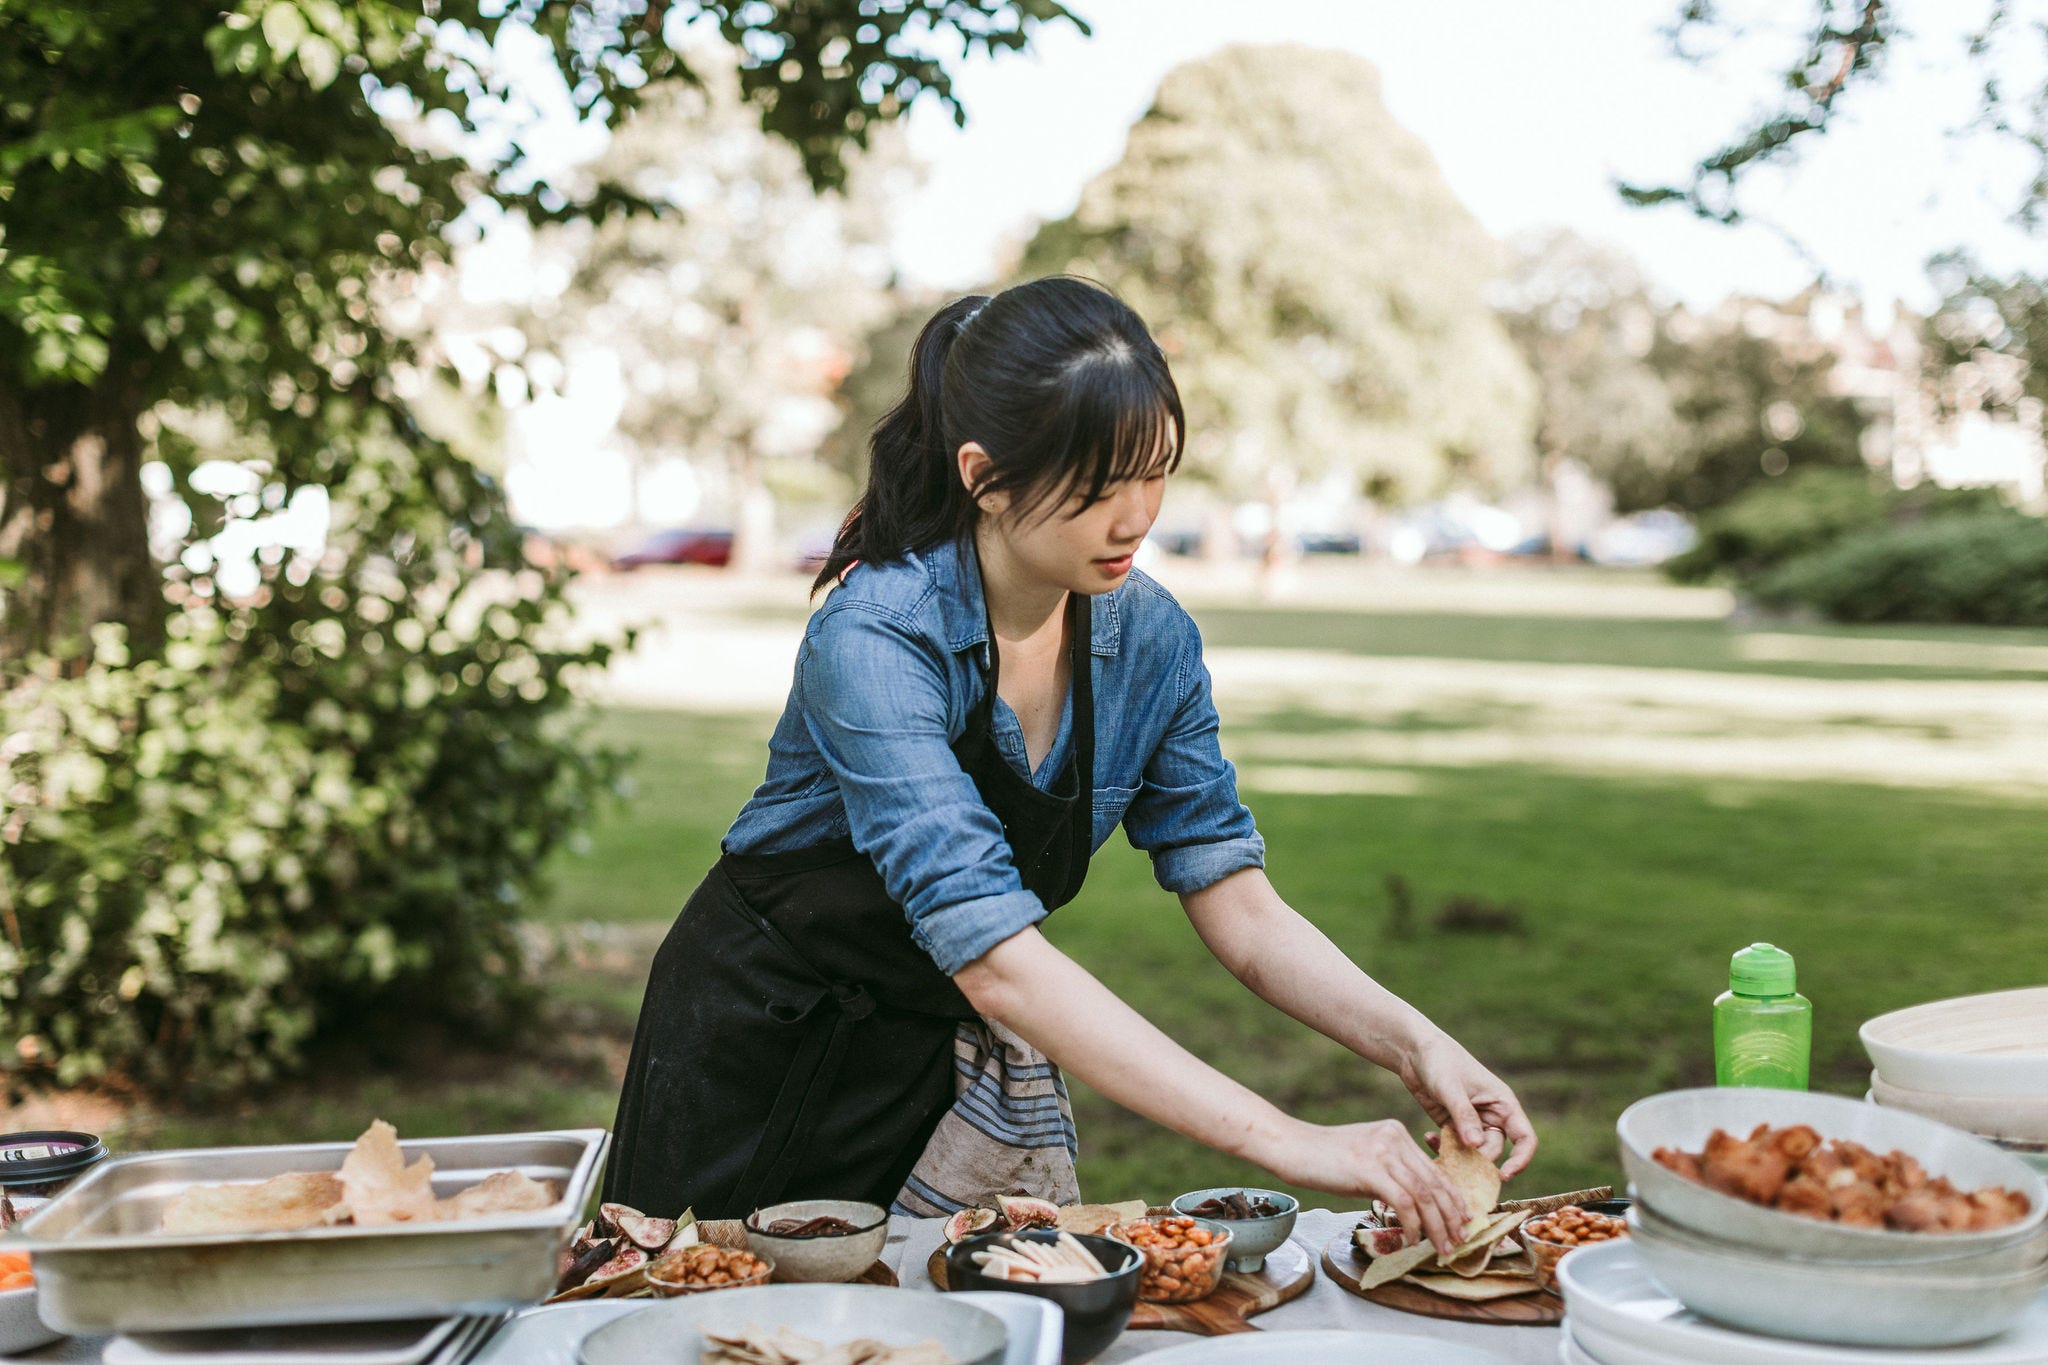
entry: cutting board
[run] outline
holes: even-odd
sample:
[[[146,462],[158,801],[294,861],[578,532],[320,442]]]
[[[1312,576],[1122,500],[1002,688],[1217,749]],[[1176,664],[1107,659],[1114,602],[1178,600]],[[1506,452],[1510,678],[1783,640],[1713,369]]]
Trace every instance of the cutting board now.
[[[1325,1271],[1339,1286],[1367,1300],[1400,1311],[1456,1321],[1531,1326],[1554,1325],[1564,1321],[1565,1305],[1557,1294],[1545,1290],[1482,1302],[1449,1299],[1417,1285],[1397,1280],[1368,1290],[1361,1287],[1361,1278],[1368,1262],[1357,1256],[1348,1229],[1325,1245],[1321,1259]]]
[[[1259,1330],[1248,1319],[1304,1294],[1314,1281],[1314,1265],[1308,1252],[1291,1240],[1267,1256],[1259,1273],[1226,1272],[1215,1294],[1188,1304],[1136,1303],[1130,1321],[1129,1328],[1171,1330],[1210,1336]],[[933,1252],[926,1266],[933,1283],[942,1290],[948,1288],[943,1244]]]

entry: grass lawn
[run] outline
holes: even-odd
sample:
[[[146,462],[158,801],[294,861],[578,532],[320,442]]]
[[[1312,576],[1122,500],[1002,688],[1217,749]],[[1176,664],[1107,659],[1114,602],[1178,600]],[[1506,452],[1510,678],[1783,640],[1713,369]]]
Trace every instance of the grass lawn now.
[[[1764,938],[1794,951],[1816,1012],[1815,1088],[1861,1094],[1867,1069],[1854,1030],[1869,1015],[1918,1000],[2048,980],[2048,852],[2041,799],[1833,784],[1574,775],[1521,765],[1413,769],[1404,795],[1246,793],[1270,845],[1270,870],[1280,890],[1378,978],[1426,1010],[1514,1084],[1537,1120],[1545,1145],[1523,1188],[1537,1192],[1616,1180],[1612,1119],[1638,1096],[1711,1079],[1709,1010],[1733,948]],[[351,1136],[376,1112],[418,1134],[546,1124],[608,1124],[646,957],[760,775],[770,717],[613,710],[600,718],[601,737],[639,750],[634,795],[557,867],[545,925],[562,939],[548,978],[560,1015],[546,1045],[518,1057],[454,1047],[396,1069],[358,1060],[323,1069],[320,1080],[228,1114],[136,1114],[127,1133],[132,1145]],[[1395,1082],[1257,1002],[1211,960],[1141,857],[1116,837],[1098,856],[1083,896],[1048,922],[1050,937],[1197,1053],[1294,1111],[1324,1121],[1420,1116]],[[1743,670],[1726,628],[1714,623],[1410,617],[1328,611],[1274,614],[1204,611],[1209,645],[1294,645],[1355,653]],[[1256,1173],[1079,1092],[1083,1186],[1093,1198],[1166,1197],[1185,1188],[1257,1178]],[[1455,932],[1434,922],[1453,896],[1513,910],[1518,932]],[[1341,723],[1309,714],[1237,722],[1225,711],[1226,742]],[[1342,726],[1489,725],[1487,716],[1345,717]],[[1414,924],[1404,936],[1390,920],[1389,876],[1413,887]],[[2014,676],[2011,671],[1896,669],[1894,677]],[[2039,641],[1977,632],[1962,643]]]

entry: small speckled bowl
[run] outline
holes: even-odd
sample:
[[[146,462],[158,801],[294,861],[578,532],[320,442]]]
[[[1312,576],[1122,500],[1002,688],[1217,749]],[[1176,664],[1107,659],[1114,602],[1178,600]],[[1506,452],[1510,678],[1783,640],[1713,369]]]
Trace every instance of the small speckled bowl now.
[[[820,1283],[848,1283],[858,1278],[878,1259],[887,1241],[888,1211],[875,1204],[858,1201],[813,1199],[787,1202],[760,1209],[744,1220],[750,1250],[774,1262],[777,1282]],[[785,1219],[808,1220],[830,1216],[852,1224],[856,1231],[846,1234],[793,1237],[766,1232],[768,1226]]]
[[[1199,1217],[1227,1228],[1232,1232],[1227,1269],[1234,1272],[1256,1273],[1262,1269],[1265,1257],[1287,1241],[1295,1225],[1299,1207],[1297,1199],[1281,1192],[1247,1187],[1217,1187],[1185,1193],[1174,1199],[1171,1206],[1176,1213]],[[1194,1213],[1195,1206],[1213,1198],[1223,1198],[1233,1193],[1242,1193],[1248,1200],[1265,1199],[1284,1207],[1282,1213],[1265,1217],[1224,1219]]]

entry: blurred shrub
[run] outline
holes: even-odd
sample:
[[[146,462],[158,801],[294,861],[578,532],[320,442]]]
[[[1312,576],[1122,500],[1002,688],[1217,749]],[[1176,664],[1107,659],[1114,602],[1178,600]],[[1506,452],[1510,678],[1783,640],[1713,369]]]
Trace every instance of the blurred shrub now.
[[[1777,567],[1829,545],[1848,534],[1952,515],[1977,515],[1996,510],[2002,505],[1992,490],[1944,490],[1929,484],[1904,491],[1862,469],[1806,468],[1752,488],[1700,520],[1696,546],[1666,563],[1666,573],[1680,582],[1728,581],[1745,586]]]
[[[2048,627],[2048,523],[2009,510],[1858,531],[1795,559],[1754,582],[1755,597],[1771,606],[1805,606],[1843,622],[1929,622]]]
[[[0,792],[6,793],[0,859],[0,1070],[11,1083],[107,1081],[201,1093],[242,1087],[290,1069],[312,1038],[378,1022],[403,1027],[452,1018],[472,1033],[515,1022],[529,998],[513,928],[548,854],[586,816],[617,762],[577,743],[566,676],[574,666],[602,664],[609,648],[555,649],[538,644],[559,601],[553,587],[521,593],[505,577],[476,576],[442,596],[358,597],[279,636],[252,630],[246,612],[192,603],[173,611],[161,655],[130,661],[119,627],[101,626],[89,665],[39,663],[0,696]]]

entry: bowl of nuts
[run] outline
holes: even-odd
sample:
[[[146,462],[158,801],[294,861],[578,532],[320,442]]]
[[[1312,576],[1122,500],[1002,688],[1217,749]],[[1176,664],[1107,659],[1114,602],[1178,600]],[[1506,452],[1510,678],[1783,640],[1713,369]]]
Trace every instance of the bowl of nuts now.
[[[677,1297],[715,1290],[766,1284],[775,1270],[773,1260],[747,1251],[700,1242],[665,1254],[646,1266],[645,1279],[656,1297]]]
[[[1110,1227],[1110,1237],[1138,1249],[1146,1259],[1139,1277],[1138,1298],[1143,1301],[1166,1303],[1188,1303],[1207,1297],[1220,1285],[1233,1233],[1226,1226],[1185,1215],[1157,1215],[1122,1221]]]
[[[1623,1217],[1577,1205],[1567,1205],[1552,1213],[1525,1223],[1517,1235],[1529,1252],[1538,1283],[1545,1289],[1554,1290],[1556,1286],[1556,1267],[1566,1254],[1582,1246],[1598,1244],[1628,1236],[1628,1225]],[[1603,1201],[1599,1208],[1604,1209],[1619,1205],[1616,1213],[1625,1211],[1628,1200]]]

